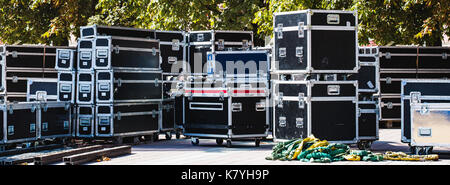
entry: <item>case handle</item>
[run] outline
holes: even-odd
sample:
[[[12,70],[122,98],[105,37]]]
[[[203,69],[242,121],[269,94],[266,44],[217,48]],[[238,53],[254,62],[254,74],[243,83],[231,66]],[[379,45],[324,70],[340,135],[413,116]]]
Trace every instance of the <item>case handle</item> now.
[[[328,95],[339,95],[340,93],[340,85],[328,85],[327,90]]]

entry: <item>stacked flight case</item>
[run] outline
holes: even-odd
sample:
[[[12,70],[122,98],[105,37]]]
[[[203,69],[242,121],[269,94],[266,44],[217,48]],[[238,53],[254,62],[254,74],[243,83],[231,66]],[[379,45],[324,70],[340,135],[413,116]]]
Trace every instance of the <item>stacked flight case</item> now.
[[[379,70],[378,51],[378,47],[359,47],[359,69],[357,74],[354,74],[349,77],[350,80],[358,80],[358,129],[359,137],[358,148],[363,149],[371,148],[372,142],[379,139],[379,105],[378,101],[379,93]]]
[[[160,42],[154,38],[154,30],[149,30],[119,27],[95,26],[81,27],[81,40],[92,41],[92,47],[87,51],[93,54],[86,66],[92,66],[84,74],[78,73],[78,111],[77,133],[79,137],[114,139],[119,143],[125,137],[151,136],[159,132],[161,121],[161,111],[163,79],[160,64]],[[79,63],[83,62],[79,57]],[[85,87],[85,91],[81,88]]]
[[[2,106],[1,104],[2,142],[8,147],[13,147],[17,144],[24,143],[34,144],[36,142],[43,140],[64,140],[72,136],[72,112],[72,108],[70,103],[58,101],[58,72],[55,70],[57,61],[58,50],[69,50],[74,48],[61,46],[27,45],[7,45],[0,47],[1,63],[2,69],[1,76]]]
[[[450,77],[450,73],[447,72],[450,68],[449,58],[450,48],[448,47],[427,47],[405,46],[381,46],[379,49],[380,73],[380,119],[383,123],[388,122],[394,123],[401,122],[401,81],[405,79],[445,79]]]
[[[269,55],[267,51],[215,51],[207,53],[207,67],[208,75],[203,81],[199,81],[194,80],[185,82],[184,105],[184,135],[190,136],[193,145],[199,145],[199,138],[207,138],[216,139],[216,144],[221,145],[226,139],[226,146],[230,148],[232,139],[255,139],[256,146],[259,146],[260,140],[268,136],[269,124],[268,116],[269,94],[268,83]]]
[[[278,13],[274,14],[274,47],[271,73],[277,76],[272,82],[273,116],[273,133],[275,141],[309,137],[309,135],[335,142],[350,143],[359,143],[358,120],[358,80],[348,80],[347,75],[358,73],[357,20],[356,12],[327,10],[308,10]]]
[[[432,146],[440,146],[441,143],[446,141],[433,140],[437,143],[424,143],[420,144],[419,140],[424,139],[421,137],[435,137],[433,136],[444,137],[441,133],[446,131],[447,125],[443,125],[440,121],[444,116],[444,120],[447,119],[445,115],[433,115],[434,119],[428,118],[431,116],[429,111],[436,111],[439,109],[446,110],[445,106],[441,108],[440,104],[444,105],[450,103],[450,80],[422,79],[406,79],[401,81],[401,141],[404,143],[409,143],[412,154],[413,153],[431,152]],[[420,122],[420,125],[415,127],[414,125]],[[429,130],[428,134],[421,133]],[[414,117],[417,122],[413,122]],[[419,139],[416,141],[413,139]],[[417,146],[421,146],[418,149]]]

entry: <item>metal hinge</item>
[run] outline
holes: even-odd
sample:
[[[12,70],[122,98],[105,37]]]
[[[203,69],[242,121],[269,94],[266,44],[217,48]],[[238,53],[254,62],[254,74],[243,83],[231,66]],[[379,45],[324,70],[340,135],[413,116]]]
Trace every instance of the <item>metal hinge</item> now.
[[[298,37],[300,38],[304,38],[304,22],[299,22],[298,25]]]
[[[156,118],[156,111],[154,110],[152,110],[152,118]]]
[[[117,120],[121,120],[121,112],[117,112],[116,114]]]
[[[299,59],[299,63],[303,63],[303,47],[296,47],[296,57],[300,58]]]
[[[156,48],[153,47],[152,50],[152,55],[155,56],[156,56]]]
[[[442,59],[445,60],[449,57],[448,56],[447,53],[442,53]]]
[[[361,109],[359,108],[355,111],[357,111],[356,114],[357,112],[357,117],[361,117]]]
[[[172,50],[175,51],[179,51],[179,47],[180,49],[179,45],[180,41],[177,39],[173,39],[172,42]]]
[[[279,108],[283,108],[283,93],[281,92],[279,92],[277,103],[277,105]]]
[[[218,50],[223,50],[224,48],[224,39],[219,39],[218,42]]]
[[[118,85],[116,86],[121,87],[122,83],[121,82],[121,78],[118,78],[117,81]]]
[[[304,97],[304,93],[299,93],[298,98],[299,99],[298,106],[300,109],[304,109],[305,105]]]
[[[420,103],[421,103],[420,96],[421,96],[421,92],[417,92],[415,91],[410,93],[411,100],[411,104]]]
[[[286,127],[286,117],[279,117],[279,127]]]
[[[283,28],[283,24],[279,23],[281,24],[278,24],[276,29],[277,35],[277,39],[283,39],[283,30],[282,32]]]
[[[386,77],[386,84],[391,84],[392,82],[392,78],[390,77]]]
[[[157,77],[155,80],[155,87],[158,87],[159,85],[159,81]]]
[[[303,122],[303,118],[296,118],[296,127],[299,128],[303,128],[303,124],[304,126]]]

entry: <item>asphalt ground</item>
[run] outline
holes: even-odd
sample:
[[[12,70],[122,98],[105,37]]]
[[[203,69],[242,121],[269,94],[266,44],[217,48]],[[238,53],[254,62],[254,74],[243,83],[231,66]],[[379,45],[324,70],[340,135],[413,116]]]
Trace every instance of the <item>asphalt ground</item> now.
[[[132,148],[132,154],[113,158],[108,161],[92,162],[87,165],[312,165],[405,165],[450,165],[450,148],[434,148],[432,152],[439,155],[440,159],[437,161],[389,161],[389,160],[377,162],[355,161],[344,161],[329,163],[312,163],[296,161],[276,161],[266,160],[265,157],[270,155],[273,147],[276,143],[269,141],[261,141],[260,147],[255,147],[254,141],[233,141],[233,148],[228,148],[224,145],[218,146],[214,139],[201,139],[198,146],[192,146],[190,139],[175,139],[175,137],[166,141],[163,134],[160,141],[150,143],[135,145]],[[401,129],[380,129],[379,134],[379,140],[374,142],[371,149],[372,152],[383,153],[387,151],[399,151],[409,153],[409,148],[408,144],[400,142]],[[351,147],[356,149],[356,146]]]

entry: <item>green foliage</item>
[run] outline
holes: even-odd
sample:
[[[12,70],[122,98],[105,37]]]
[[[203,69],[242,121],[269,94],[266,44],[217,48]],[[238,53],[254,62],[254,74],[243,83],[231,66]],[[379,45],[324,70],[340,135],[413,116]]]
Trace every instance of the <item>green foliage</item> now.
[[[93,9],[88,7],[96,4],[96,1],[86,0],[1,0],[0,4],[0,27],[1,33],[0,38],[4,43],[13,44],[35,44],[39,43],[44,44],[67,45],[70,34],[78,35],[79,30],[79,26],[87,24],[87,19],[94,13]]]
[[[50,0],[0,0],[0,7],[0,40],[9,44],[38,43],[60,45],[66,45],[71,34],[77,36],[79,35],[79,27],[89,24],[96,24],[167,30],[207,30],[211,29],[230,30],[250,30],[255,32],[255,44],[260,45],[265,36],[272,36],[273,28],[273,13],[306,9],[324,9],[357,10],[359,18],[359,40],[361,44],[366,44],[372,38],[378,45],[413,44],[440,45],[443,34],[450,35],[450,20],[448,16],[450,12],[450,0],[444,0],[188,0]]]

